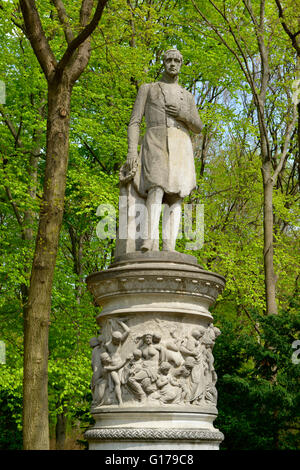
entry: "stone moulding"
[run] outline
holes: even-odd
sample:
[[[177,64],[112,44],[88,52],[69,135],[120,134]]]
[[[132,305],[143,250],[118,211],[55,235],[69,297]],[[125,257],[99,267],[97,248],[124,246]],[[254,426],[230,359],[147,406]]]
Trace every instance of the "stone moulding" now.
[[[126,288],[126,294],[146,293],[173,292],[178,294],[189,295],[197,297],[205,297],[213,302],[216,297],[222,290],[221,286],[215,282],[192,278],[184,276],[179,277],[179,273],[176,277],[174,276],[166,275],[162,278],[162,273],[153,275],[143,272],[142,274],[138,273],[134,276],[129,276],[126,278],[105,279],[104,276],[96,282],[90,281],[89,287],[92,293],[96,295],[97,301],[108,297],[122,294]]]
[[[208,305],[212,304],[223,290],[225,281],[223,277],[215,273],[203,270],[197,263],[196,259],[192,256],[179,253],[170,254],[159,251],[159,255],[152,252],[150,256],[142,256],[136,253],[123,258],[118,262],[112,264],[106,271],[94,273],[87,277],[87,284],[90,291],[99,305],[107,304],[110,298],[115,298],[122,295],[131,296],[147,294],[153,297],[159,294],[175,294],[183,297],[189,297],[199,301],[205,300]]]
[[[207,441],[222,442],[225,436],[219,431],[213,431],[197,429],[189,430],[163,429],[157,429],[153,428],[143,429],[125,428],[127,429],[99,428],[100,429],[94,428],[86,431],[84,435],[86,439],[90,441],[101,440],[117,440],[126,441],[130,440],[143,441],[165,441],[163,440],[172,441]]]

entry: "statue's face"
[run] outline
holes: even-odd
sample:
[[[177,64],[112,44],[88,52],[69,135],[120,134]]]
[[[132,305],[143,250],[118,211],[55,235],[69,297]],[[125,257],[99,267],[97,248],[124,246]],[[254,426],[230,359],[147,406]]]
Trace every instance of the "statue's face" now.
[[[148,345],[152,344],[152,335],[148,334],[146,336],[145,334],[144,342]]]
[[[102,361],[103,365],[109,365],[111,361],[111,360],[108,354],[107,353],[103,353],[103,355],[102,353],[100,357],[101,359],[101,363]]]
[[[193,330],[192,332],[192,336],[197,340],[199,340],[201,336],[201,334],[199,330]]]
[[[122,342],[121,341],[122,336],[120,332],[114,332],[112,335],[112,342],[114,345],[118,345]]]
[[[169,373],[170,367],[169,365],[162,365],[160,368],[160,373],[161,371],[162,375],[167,375]]]
[[[164,60],[165,71],[171,76],[176,76],[179,74],[180,70],[182,64],[180,56],[174,52],[170,52]]]
[[[160,342],[161,341],[161,337],[159,335],[155,335],[155,333],[152,338],[153,343],[156,344]]]

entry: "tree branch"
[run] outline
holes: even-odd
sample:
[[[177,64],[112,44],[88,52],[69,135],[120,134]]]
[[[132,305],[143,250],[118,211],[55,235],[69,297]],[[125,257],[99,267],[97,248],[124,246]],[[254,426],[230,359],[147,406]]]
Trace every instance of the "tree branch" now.
[[[267,85],[269,77],[269,66],[268,55],[264,41],[264,4],[265,4],[264,0],[261,0],[260,5],[260,17],[259,24],[255,16],[252,7],[251,0],[242,0],[251,18],[254,28],[260,54],[262,71],[261,76],[261,85],[259,95],[259,103],[264,102],[266,97]],[[267,135],[265,131],[265,136],[267,141]],[[263,119],[262,120],[262,124],[264,124]]]
[[[60,61],[57,66],[55,75],[58,79],[69,64],[72,58],[74,53],[90,36],[97,26],[100,20],[105,6],[108,0],[99,0],[93,17],[91,21],[87,24],[88,19],[89,19],[93,4],[93,0],[83,0],[80,13],[80,23],[83,28],[79,35],[72,40]]]
[[[54,73],[57,62],[55,57],[46,38],[34,0],[19,0],[20,5],[24,20],[26,33],[47,80],[51,79]]]
[[[17,206],[14,200],[13,199],[11,192],[9,187],[5,186],[6,193],[9,200],[12,206],[17,220],[20,226],[23,227],[23,220],[20,214]],[[23,229],[22,230],[23,232]]]
[[[246,76],[247,79],[248,73],[247,75],[247,70],[245,70],[243,64],[235,50],[231,48],[222,35],[219,31],[217,27],[208,20],[206,16],[202,13],[198,6],[195,4],[194,0],[191,0],[194,7],[199,14],[206,23],[215,33],[228,50],[232,53],[238,62],[243,72]]]
[[[2,115],[4,123],[5,123],[12,135],[15,140],[15,147],[17,146],[21,148],[23,147],[22,141],[20,139],[19,133],[15,128],[12,122],[7,115],[4,110],[2,105],[0,105],[0,114]]]
[[[68,16],[66,12],[64,4],[62,0],[51,0],[51,1],[54,5],[57,11],[59,20],[61,24],[63,27],[64,32],[67,43],[70,44],[74,39],[74,35],[70,25],[69,22]]]
[[[84,139],[83,142],[88,151],[89,151],[94,158],[99,164],[103,171],[106,173],[107,171],[104,165],[103,165],[101,161],[97,156],[93,150]]]
[[[288,125],[286,130],[285,137],[284,145],[281,157],[279,162],[275,170],[272,178],[273,182],[273,184],[276,184],[276,181],[279,174],[287,157],[287,155],[288,149],[292,134],[293,129],[295,126],[298,115],[297,110],[297,105],[294,105],[293,110],[293,117],[289,124]]]
[[[194,7],[201,17],[214,32],[225,46],[235,57],[251,88],[255,104],[256,104],[257,111],[261,132],[261,137],[263,137],[266,145],[268,158],[270,159],[270,153],[268,136],[265,124],[263,111],[261,105],[261,101],[264,96],[261,92],[257,92],[254,80],[249,69],[248,60],[244,53],[242,45],[241,45],[237,36],[231,26],[226,15],[216,6],[212,0],[208,1],[221,16],[227,25],[228,27],[228,31],[232,37],[242,58],[242,61],[238,54],[228,43],[215,25],[208,20],[196,4],[194,0],[191,1]],[[261,81],[262,87],[267,83],[265,79],[268,76],[265,71],[264,75],[264,81]],[[266,72],[269,67],[264,67]],[[261,59],[263,62],[263,57],[261,54]]]
[[[275,0],[277,6],[279,18],[280,18],[281,24],[284,30],[289,37],[290,37],[292,44],[296,51],[299,58],[300,54],[300,46],[297,41],[296,39],[300,31],[295,32],[297,33],[292,33],[288,26],[287,25],[285,20],[282,6],[280,2],[280,0]]]

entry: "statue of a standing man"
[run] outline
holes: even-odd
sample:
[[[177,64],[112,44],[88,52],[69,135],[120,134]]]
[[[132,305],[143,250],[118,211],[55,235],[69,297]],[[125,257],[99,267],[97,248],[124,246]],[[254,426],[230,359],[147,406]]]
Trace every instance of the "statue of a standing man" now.
[[[165,70],[160,81],[141,85],[133,109],[128,129],[128,151],[126,167],[130,169],[137,167],[133,180],[134,187],[138,194],[146,200],[148,223],[148,237],[142,244],[141,251],[159,250],[159,225],[162,203],[166,203],[168,210],[164,211],[162,227],[163,250],[175,250],[176,240],[180,223],[182,199],[191,193],[196,185],[195,169],[192,145],[189,132],[200,133],[202,129],[202,123],[198,114],[193,95],[178,85],[178,77],[182,63],[182,56],[179,51],[172,49],[165,52],[163,60]],[[141,121],[144,116],[146,123],[146,132],[142,142],[139,154],[138,147]]]

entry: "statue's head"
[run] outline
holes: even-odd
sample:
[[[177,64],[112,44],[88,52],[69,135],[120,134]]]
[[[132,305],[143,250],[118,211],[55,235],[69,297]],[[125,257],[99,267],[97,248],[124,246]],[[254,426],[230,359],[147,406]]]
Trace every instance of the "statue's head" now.
[[[171,366],[168,362],[164,361],[166,362],[162,362],[159,368],[160,372],[164,375],[167,375],[169,372],[171,368]]]
[[[170,49],[165,52],[163,58],[163,62],[165,69],[166,73],[171,76],[175,76],[179,74],[183,59],[183,58],[180,52],[176,49]]]
[[[185,359],[184,366],[188,371],[191,371],[195,365],[195,361],[196,362],[194,357],[190,356],[189,356]]]
[[[153,336],[151,333],[146,333],[143,338],[144,338],[144,343],[148,345],[152,344]]]
[[[121,332],[117,331],[116,331],[112,333],[112,343],[116,345],[120,344],[122,339],[122,335]]]
[[[200,327],[196,328],[194,328],[191,333],[192,336],[197,340],[199,340],[203,334],[204,332],[204,330]]]
[[[103,365],[107,365],[110,364],[111,360],[111,359],[108,353],[107,352],[103,352],[100,356],[101,361]]]
[[[152,337],[153,341],[154,344],[158,344],[161,340],[161,338],[162,338],[160,334],[156,333],[154,333]]]
[[[142,351],[138,349],[134,349],[136,350],[133,350],[132,354],[134,359],[137,360],[139,360],[140,359],[142,355]]]

